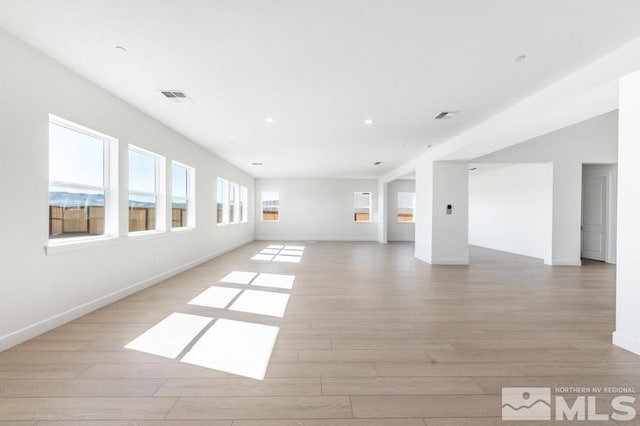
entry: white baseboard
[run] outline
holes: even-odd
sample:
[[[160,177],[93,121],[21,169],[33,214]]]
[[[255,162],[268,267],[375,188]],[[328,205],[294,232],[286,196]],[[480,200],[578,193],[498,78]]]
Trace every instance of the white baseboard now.
[[[612,340],[613,344],[622,348],[635,354],[640,355],[640,339],[623,334],[617,331],[613,332]]]
[[[439,259],[431,258],[427,256],[422,256],[418,254],[414,253],[414,257],[426,263],[434,265],[469,265],[469,260],[459,259]]]
[[[469,265],[469,260],[459,259],[433,259],[432,257],[428,263],[435,265]]]
[[[582,266],[582,262],[579,260],[552,260],[551,264],[549,265],[556,266]]]
[[[78,318],[139,291],[149,287],[196,266],[237,248],[253,242],[252,238],[217,251],[188,263],[171,269],[161,274],[149,278],[112,293],[106,295],[50,317],[0,337],[0,352]]]
[[[254,241],[277,242],[302,242],[306,241],[323,242],[379,242],[377,238],[365,239],[358,239],[338,237],[332,238],[321,237],[321,238],[316,237],[302,238],[278,238],[256,237]]]

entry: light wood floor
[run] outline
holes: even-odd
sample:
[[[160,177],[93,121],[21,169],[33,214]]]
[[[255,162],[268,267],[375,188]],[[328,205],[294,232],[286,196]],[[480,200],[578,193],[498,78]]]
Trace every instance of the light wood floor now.
[[[340,243],[309,243],[300,264],[249,260],[269,243],[257,242],[241,248],[0,354],[0,425],[25,425],[336,426],[399,426],[500,425],[501,386],[634,386],[640,390],[640,358],[609,344],[614,326],[615,267],[590,261],[582,267],[549,267],[536,260],[472,247],[472,266],[430,266],[414,259],[412,244]],[[253,380],[122,348],[126,344],[174,311],[278,326],[280,330],[264,382]],[[296,278],[284,319],[187,305],[189,301],[233,270],[293,274]],[[239,288],[243,285],[219,284]]]

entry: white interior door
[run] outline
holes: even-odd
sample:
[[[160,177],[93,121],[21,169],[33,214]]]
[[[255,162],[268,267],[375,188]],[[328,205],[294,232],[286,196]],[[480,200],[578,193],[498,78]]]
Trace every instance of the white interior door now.
[[[606,209],[607,189],[605,176],[583,176],[582,209],[582,240],[581,255],[583,258],[604,261],[606,256]]]

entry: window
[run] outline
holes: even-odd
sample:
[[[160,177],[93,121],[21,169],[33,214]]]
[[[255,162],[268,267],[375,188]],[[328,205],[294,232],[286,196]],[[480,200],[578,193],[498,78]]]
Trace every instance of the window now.
[[[262,221],[279,221],[279,192],[262,192]]]
[[[397,197],[397,221],[410,223],[414,222],[415,198],[415,192],[398,192]]]
[[[193,181],[194,169],[188,166],[173,161],[172,166],[172,228],[176,228],[195,227],[195,218],[193,202],[194,195],[193,186]]]
[[[225,224],[229,222],[228,213],[228,198],[229,182],[221,178],[217,178],[217,224]]]
[[[229,221],[233,223],[237,223],[240,221],[239,202],[239,186],[235,183],[230,183],[229,210]]]
[[[248,214],[247,210],[248,204],[248,192],[246,187],[242,186],[240,186],[240,208],[239,206],[240,214],[240,222],[245,223],[248,221]]]
[[[162,231],[164,222],[162,215],[164,209],[157,207],[163,205],[161,198],[161,171],[164,167],[164,159],[152,153],[130,145],[129,150],[129,233],[144,231],[157,230]]]
[[[116,185],[116,176],[111,176],[110,170],[109,158],[117,158],[117,142],[111,138],[54,116],[50,116],[49,125],[49,236],[50,240],[74,237],[93,237],[115,233],[117,229],[117,214],[116,197],[109,196]]]
[[[371,222],[371,192],[354,192],[354,222]]]

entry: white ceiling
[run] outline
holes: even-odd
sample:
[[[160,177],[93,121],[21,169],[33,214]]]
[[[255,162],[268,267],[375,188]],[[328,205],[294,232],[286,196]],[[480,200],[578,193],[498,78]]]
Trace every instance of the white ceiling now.
[[[428,146],[443,142],[631,40],[640,37],[640,3],[636,0],[313,0],[182,0],[0,0],[0,26],[154,117],[256,177],[377,177],[426,151]],[[157,89],[186,90],[194,104],[173,104],[162,98]],[[457,118],[441,121],[431,119],[442,110],[461,111]],[[522,53],[528,56],[523,62],[513,60]],[[127,53],[114,49],[116,45],[125,46]],[[250,165],[252,161],[265,163],[260,167]],[[370,117],[374,125],[363,124]]]

